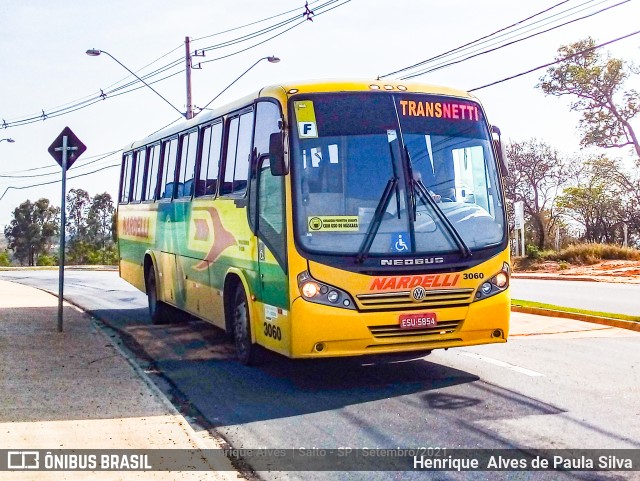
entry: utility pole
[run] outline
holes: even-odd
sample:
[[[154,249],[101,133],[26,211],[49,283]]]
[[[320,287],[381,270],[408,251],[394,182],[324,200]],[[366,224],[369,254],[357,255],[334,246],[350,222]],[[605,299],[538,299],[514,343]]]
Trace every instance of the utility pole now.
[[[185,38],[185,46],[186,54],[185,52],[186,70],[186,87],[187,91],[186,98],[187,103],[186,108],[186,113],[185,115],[186,119],[193,119],[193,107],[192,102],[191,81],[192,59],[190,52],[190,39],[187,35]]]

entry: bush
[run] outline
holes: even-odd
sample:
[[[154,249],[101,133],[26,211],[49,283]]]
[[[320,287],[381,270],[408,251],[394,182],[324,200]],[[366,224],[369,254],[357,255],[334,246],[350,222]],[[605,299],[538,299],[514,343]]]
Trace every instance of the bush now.
[[[38,266],[54,266],[58,265],[58,261],[56,257],[55,256],[47,255],[42,255],[38,257],[36,264]]]
[[[93,265],[117,265],[118,259],[118,253],[117,249],[115,245],[111,245],[106,247],[105,249],[96,250],[89,253],[87,263]]]
[[[0,267],[7,267],[11,266],[11,263],[9,255],[7,250],[3,250],[5,251],[0,251]]]
[[[540,251],[537,246],[530,244],[526,246],[526,254],[528,258],[533,259],[540,259]]]
[[[579,244],[573,245],[559,252],[557,256],[559,260],[575,264],[594,264],[604,260],[640,260],[640,251],[636,249],[622,247],[617,245],[589,243],[590,244]]]

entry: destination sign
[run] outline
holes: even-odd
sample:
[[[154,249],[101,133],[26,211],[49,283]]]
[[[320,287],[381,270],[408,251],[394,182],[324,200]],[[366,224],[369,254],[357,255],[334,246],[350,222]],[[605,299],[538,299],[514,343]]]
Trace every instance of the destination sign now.
[[[399,100],[401,116],[418,117],[428,117],[458,120],[480,121],[479,109],[477,105],[467,103],[455,102],[435,102],[425,101]]]

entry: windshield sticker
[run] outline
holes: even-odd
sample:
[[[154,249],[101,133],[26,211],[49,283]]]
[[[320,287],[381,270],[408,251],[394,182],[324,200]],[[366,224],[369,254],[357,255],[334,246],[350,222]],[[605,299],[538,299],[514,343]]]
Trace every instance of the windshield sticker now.
[[[403,116],[416,117],[431,117],[447,119],[479,121],[479,108],[475,105],[463,103],[414,101],[400,100],[401,111]]]
[[[391,248],[390,248],[392,252],[408,252],[410,249],[409,242],[410,244],[410,238],[409,233],[405,232],[395,233],[392,236]]]
[[[298,126],[299,138],[318,138],[316,117],[313,102],[308,100],[306,101],[294,101],[294,109]]]
[[[308,223],[309,231],[314,232],[355,232],[359,231],[359,218],[356,216],[314,216],[308,218]]]

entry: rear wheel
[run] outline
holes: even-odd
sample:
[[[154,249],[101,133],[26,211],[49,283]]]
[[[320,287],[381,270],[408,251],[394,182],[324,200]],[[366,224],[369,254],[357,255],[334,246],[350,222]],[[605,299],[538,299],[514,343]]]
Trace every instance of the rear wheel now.
[[[243,286],[239,283],[234,296],[234,302],[232,310],[232,318],[234,338],[238,360],[245,365],[255,365],[258,360],[258,346],[252,343],[251,334],[250,318],[247,299]]]
[[[153,324],[165,324],[170,322],[170,306],[163,302],[158,300],[156,275],[153,266],[152,266],[147,270],[146,281],[146,287],[150,317]]]

